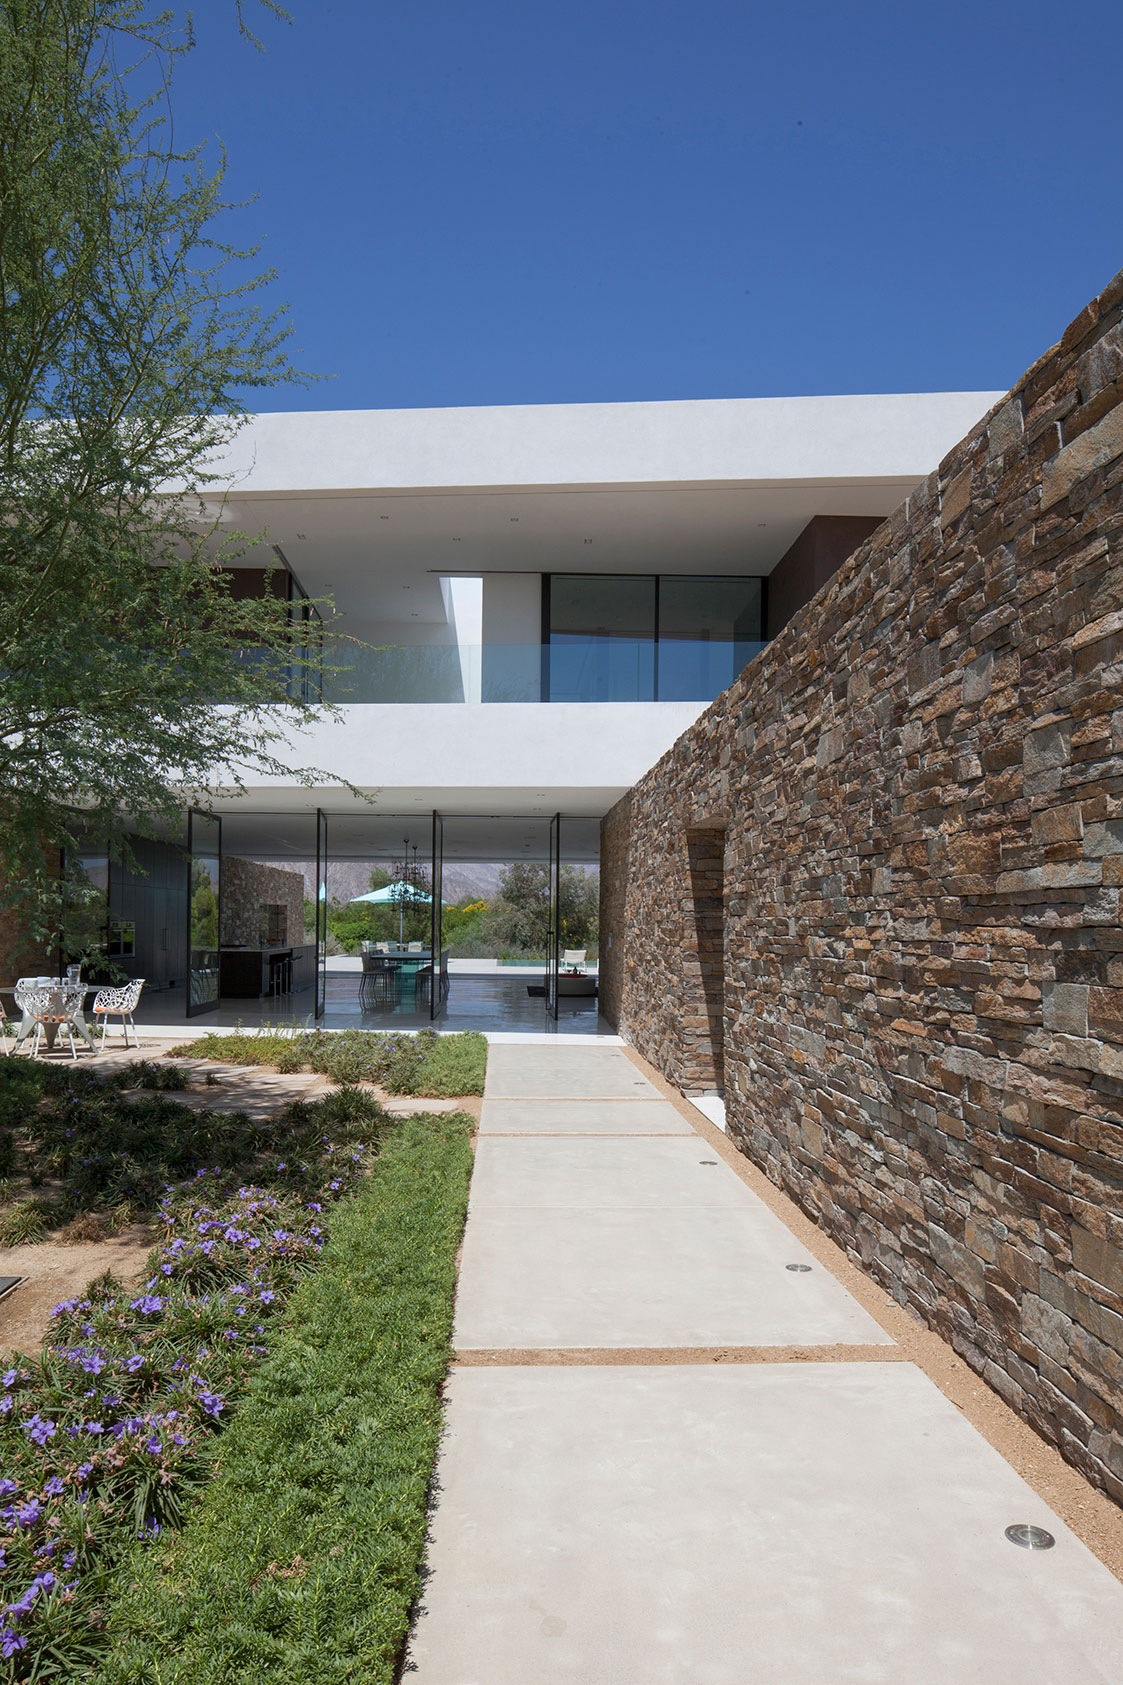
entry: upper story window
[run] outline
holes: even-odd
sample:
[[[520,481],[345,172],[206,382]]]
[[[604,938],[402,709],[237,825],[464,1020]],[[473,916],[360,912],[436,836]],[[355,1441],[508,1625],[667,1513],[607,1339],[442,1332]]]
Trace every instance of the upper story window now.
[[[762,581],[757,578],[718,576],[668,576],[556,574],[544,577],[543,699],[555,702],[686,700],[711,700],[727,687],[759,650],[763,642]]]

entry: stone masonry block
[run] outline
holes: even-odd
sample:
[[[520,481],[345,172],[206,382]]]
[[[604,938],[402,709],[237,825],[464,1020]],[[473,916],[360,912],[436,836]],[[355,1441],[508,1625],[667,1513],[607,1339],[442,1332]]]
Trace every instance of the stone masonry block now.
[[[1043,986],[1043,1020],[1046,1028],[1064,1034],[1080,1037],[1086,1036],[1088,1032],[1088,986],[1067,983],[1048,983]]]
[[[1044,465],[1042,473],[1042,508],[1047,509],[1066,496],[1085,478],[1123,453],[1123,404],[1062,449]]]

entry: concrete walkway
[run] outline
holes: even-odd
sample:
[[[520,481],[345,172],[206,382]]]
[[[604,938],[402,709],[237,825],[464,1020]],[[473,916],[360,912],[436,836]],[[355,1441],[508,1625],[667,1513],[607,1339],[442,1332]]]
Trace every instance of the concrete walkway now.
[[[451,1377],[425,1588],[402,1678],[421,1685],[982,1685],[1062,1678],[1066,1685],[1117,1685],[1123,1675],[1123,1587],[752,1191],[617,1047],[492,1047],[464,1249],[454,1338],[460,1359]],[[1056,1547],[1032,1552],[1009,1542],[1004,1529],[1024,1522],[1050,1531]]]

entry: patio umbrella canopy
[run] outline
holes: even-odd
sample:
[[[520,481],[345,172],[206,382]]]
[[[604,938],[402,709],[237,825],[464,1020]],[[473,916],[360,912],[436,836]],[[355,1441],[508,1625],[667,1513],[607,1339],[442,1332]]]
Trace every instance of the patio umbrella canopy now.
[[[432,899],[430,893],[417,885],[400,880],[375,891],[371,891],[351,898],[349,904],[364,903],[428,902]],[[449,904],[442,900],[442,905]]]
[[[351,898],[350,903],[398,904],[399,910],[399,944],[403,935],[403,919],[405,904],[421,905],[431,903],[431,893],[417,884],[402,880],[398,880],[379,889]],[[441,905],[448,904],[442,900]]]

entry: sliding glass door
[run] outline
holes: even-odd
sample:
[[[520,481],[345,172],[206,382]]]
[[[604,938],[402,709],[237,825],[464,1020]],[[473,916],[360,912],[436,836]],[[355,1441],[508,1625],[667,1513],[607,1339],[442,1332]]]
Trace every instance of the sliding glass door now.
[[[219,1004],[220,985],[221,819],[192,808],[188,814],[187,874],[187,961],[186,1017],[216,1010]]]
[[[546,959],[546,1005],[548,1014],[556,1020],[558,1016],[558,986],[560,951],[560,814],[555,814],[550,821],[547,877],[549,901],[547,954]]]
[[[327,815],[318,808],[316,818],[316,884],[315,929],[316,954],[315,965],[315,1015],[317,1019],[323,1016],[326,1000],[326,980],[328,893],[328,850]]]

